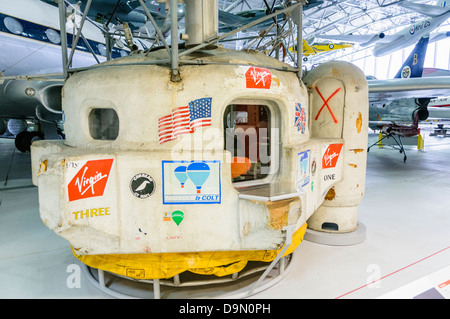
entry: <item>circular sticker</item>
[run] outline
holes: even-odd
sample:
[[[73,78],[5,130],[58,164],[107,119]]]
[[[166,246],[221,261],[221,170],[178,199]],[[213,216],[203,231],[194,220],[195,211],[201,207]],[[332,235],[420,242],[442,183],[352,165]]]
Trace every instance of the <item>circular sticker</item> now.
[[[402,70],[401,77],[404,78],[409,78],[411,74],[411,68],[409,66],[405,66]]]
[[[140,173],[140,174],[135,175],[132,179],[130,183],[130,188],[133,195],[141,199],[144,199],[152,195],[155,189],[155,183],[153,179],[150,175],[144,173]]]

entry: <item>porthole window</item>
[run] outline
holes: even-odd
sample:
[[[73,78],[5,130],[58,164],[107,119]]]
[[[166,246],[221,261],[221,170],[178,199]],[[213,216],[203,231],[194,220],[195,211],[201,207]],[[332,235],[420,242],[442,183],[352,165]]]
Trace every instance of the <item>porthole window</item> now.
[[[271,165],[273,164],[272,153],[271,132],[271,113],[269,107],[265,105],[243,104],[233,104],[227,106],[224,114],[225,144],[224,148],[231,153],[232,162],[231,169],[233,182],[237,182],[259,180],[263,179],[271,173]]]
[[[51,29],[47,29],[45,32],[47,37],[53,44],[57,44],[61,43],[61,38],[59,32],[58,32],[55,30]]]
[[[103,44],[99,43],[97,46],[97,48],[102,56],[106,56],[106,46]]]
[[[4,22],[5,25],[7,29],[11,32],[15,34],[20,34],[24,31],[22,23],[16,19],[11,17],[5,17]]]
[[[90,111],[88,118],[89,126],[89,131],[92,138],[96,140],[114,140],[118,137],[119,129],[119,120],[117,114],[115,110],[110,108],[95,108]]]
[[[118,39],[115,39],[115,43],[118,48],[122,49],[126,46],[125,45],[120,38],[116,38]]]

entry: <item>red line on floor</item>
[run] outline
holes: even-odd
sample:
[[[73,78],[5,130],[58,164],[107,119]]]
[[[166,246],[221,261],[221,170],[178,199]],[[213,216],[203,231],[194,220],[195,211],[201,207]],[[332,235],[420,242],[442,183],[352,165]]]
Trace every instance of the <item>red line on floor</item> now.
[[[367,286],[381,280],[399,272],[414,265],[431,257],[444,251],[448,249],[450,249],[450,246],[449,246],[445,248],[428,256],[421,259],[415,262],[397,270],[389,274],[382,277],[367,284],[355,289],[348,292],[335,298],[336,299],[338,299],[350,294]]]

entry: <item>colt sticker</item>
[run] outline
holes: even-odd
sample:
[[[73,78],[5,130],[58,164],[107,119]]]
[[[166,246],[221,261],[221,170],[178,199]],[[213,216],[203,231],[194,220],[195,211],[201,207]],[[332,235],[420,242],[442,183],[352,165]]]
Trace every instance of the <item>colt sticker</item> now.
[[[341,144],[330,144],[325,150],[323,154],[322,161],[322,167],[323,169],[332,168],[336,167],[337,162],[339,158],[343,146],[342,142]]]
[[[212,161],[162,161],[163,189],[163,204],[220,204],[221,200],[220,161],[210,160]]]
[[[298,153],[297,166],[297,184],[300,188],[308,184],[310,180],[310,150],[309,150],[302,152]]]
[[[246,81],[246,88],[251,88],[270,89],[272,80],[272,75],[269,69],[258,67],[251,67],[246,71],[245,75]]]
[[[110,175],[111,169],[114,159],[102,159],[98,160],[91,160],[84,162],[68,162],[66,165],[67,171],[67,175],[70,179],[70,172],[74,170],[81,166],[81,167],[75,174],[67,186],[69,201],[73,201],[86,198],[102,196],[104,192]]]

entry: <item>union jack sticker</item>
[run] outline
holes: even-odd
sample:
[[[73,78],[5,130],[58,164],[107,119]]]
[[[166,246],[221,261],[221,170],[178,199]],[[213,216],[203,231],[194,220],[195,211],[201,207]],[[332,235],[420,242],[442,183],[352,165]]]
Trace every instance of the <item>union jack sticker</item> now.
[[[295,103],[295,115],[294,126],[297,130],[303,134],[305,132],[306,124],[306,115],[304,107],[303,109],[300,103]]]

